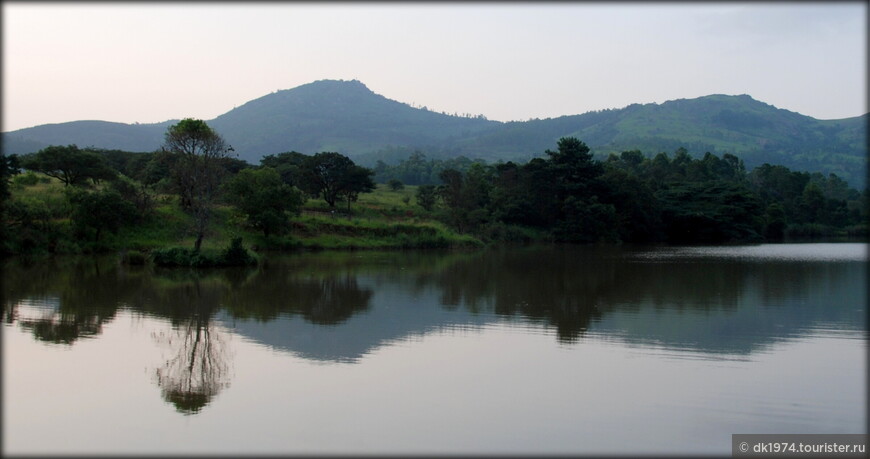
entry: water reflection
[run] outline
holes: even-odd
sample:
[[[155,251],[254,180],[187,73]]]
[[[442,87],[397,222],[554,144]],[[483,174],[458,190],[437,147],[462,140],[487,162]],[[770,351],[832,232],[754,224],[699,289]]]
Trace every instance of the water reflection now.
[[[231,358],[227,343],[228,336],[211,319],[220,307],[221,300],[232,283],[213,278],[203,278],[195,271],[170,271],[163,272],[162,281],[170,281],[158,292],[148,292],[159,296],[159,301],[152,300],[142,303],[143,309],[166,316],[170,319],[171,326],[169,330],[154,331],[152,335],[157,343],[167,348],[169,356],[154,373],[156,384],[160,387],[163,398],[174,405],[178,411],[187,414],[197,413],[223,389],[229,386]]]
[[[517,323],[553,332],[560,343],[580,347],[585,339],[614,339],[642,346],[655,346],[708,355],[750,355],[781,341],[825,329],[862,333],[866,318],[866,259],[852,256],[856,250],[864,253],[865,245],[837,246],[841,256],[794,256],[795,249],[765,246],[731,249],[635,249],[623,247],[547,247],[464,253],[411,252],[306,254],[270,257],[257,269],[199,271],[135,268],[119,266],[114,257],[61,258],[28,264],[13,260],[4,263],[0,277],[4,323],[17,326],[41,342],[71,346],[81,339],[98,337],[122,308],[165,321],[168,327],[154,332],[152,341],[166,351],[167,358],[151,372],[165,400],[182,413],[197,413],[231,383],[233,362],[232,335],[243,335],[246,339],[310,359],[353,363],[376,348],[413,337],[458,326]]]
[[[36,339],[50,343],[70,345],[82,337],[93,337],[101,334],[103,325],[112,321],[119,306],[138,282],[115,270],[113,264],[97,258],[76,259],[54,259],[39,263],[27,263],[3,271],[4,305],[4,322],[12,323],[17,320],[22,328],[31,332]],[[34,307],[33,314],[21,317],[17,308],[23,302]]]
[[[308,322],[320,325],[337,325],[348,320],[352,315],[367,311],[373,293],[371,289],[361,288],[358,284],[357,278],[349,273],[339,274],[300,274],[293,271],[281,269],[262,269],[246,283],[240,285],[228,295],[225,305],[228,313],[235,319],[253,319],[264,322],[270,321],[282,315],[300,315]]]

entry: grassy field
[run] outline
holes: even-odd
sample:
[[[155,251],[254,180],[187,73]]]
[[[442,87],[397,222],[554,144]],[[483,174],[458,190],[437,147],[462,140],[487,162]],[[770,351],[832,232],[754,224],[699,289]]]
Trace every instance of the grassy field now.
[[[312,249],[392,249],[415,248],[466,248],[482,246],[482,242],[470,236],[457,234],[438,221],[435,213],[426,211],[416,204],[416,187],[407,186],[400,190],[394,191],[384,184],[379,184],[373,192],[360,195],[359,200],[351,205],[349,213],[346,203],[340,203],[333,210],[322,200],[309,200],[303,208],[301,215],[292,219],[290,231],[285,236],[265,238],[262,234],[250,233],[244,237],[259,248],[278,250],[297,247]]]
[[[311,199],[306,202],[300,215],[291,217],[290,223],[282,234],[266,237],[260,232],[245,226],[243,217],[226,204],[216,206],[202,247],[203,251],[215,252],[227,247],[233,238],[242,237],[245,246],[260,251],[276,251],[334,249],[355,249],[468,248],[483,246],[482,242],[474,237],[457,234],[438,221],[436,211],[427,212],[415,203],[416,187],[408,186],[395,192],[385,185],[379,185],[374,192],[360,195],[359,200],[351,204],[349,213],[345,202],[332,209],[321,199]],[[62,253],[121,252],[134,251],[147,253],[157,249],[171,247],[193,247],[195,237],[191,217],[180,209],[175,195],[158,195],[152,216],[139,224],[123,226],[117,233],[104,233],[99,240],[83,240],[75,234],[69,216],[70,207],[65,198],[63,185],[54,179],[12,184],[12,202],[20,203],[38,217],[30,222],[15,222],[7,246],[12,253]]]

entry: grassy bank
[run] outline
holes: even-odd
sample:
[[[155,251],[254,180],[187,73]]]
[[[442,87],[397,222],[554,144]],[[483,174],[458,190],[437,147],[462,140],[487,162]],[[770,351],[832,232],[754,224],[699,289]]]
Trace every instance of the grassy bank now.
[[[292,217],[288,226],[279,234],[266,237],[261,232],[245,227],[243,218],[230,206],[219,205],[215,208],[202,248],[203,253],[219,253],[231,244],[232,239],[242,238],[245,247],[260,251],[284,251],[303,250],[471,248],[483,246],[483,242],[471,236],[458,234],[438,221],[436,213],[427,211],[416,205],[414,186],[394,191],[380,184],[374,192],[361,195],[348,212],[345,204],[333,209],[320,200],[308,200],[299,216]],[[178,247],[192,248],[194,244],[193,221],[180,207],[176,195],[156,195],[152,213],[139,223],[124,225],[116,232],[103,232],[98,239],[77,233],[70,217],[70,206],[65,199],[63,185],[54,179],[33,184],[12,183],[12,200],[22,210],[11,224],[10,238],[5,242],[8,253],[57,254],[116,252],[131,254],[134,261],[140,259],[138,254],[151,254],[157,250]]]

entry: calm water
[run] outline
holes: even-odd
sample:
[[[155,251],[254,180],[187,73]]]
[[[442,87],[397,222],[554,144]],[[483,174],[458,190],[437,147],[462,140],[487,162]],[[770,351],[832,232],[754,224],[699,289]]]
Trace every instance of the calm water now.
[[[328,253],[270,257],[260,269],[197,271],[118,267],[114,257],[53,260],[31,264],[9,259],[0,273],[3,310],[3,454],[371,454],[640,454],[730,454],[732,433],[866,433],[867,251],[866,244],[804,244],[697,248],[529,248],[470,253]]]

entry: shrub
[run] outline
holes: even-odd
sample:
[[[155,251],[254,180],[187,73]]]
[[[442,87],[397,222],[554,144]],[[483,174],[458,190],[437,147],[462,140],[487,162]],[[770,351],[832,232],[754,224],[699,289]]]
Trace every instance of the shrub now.
[[[179,247],[174,247],[170,248],[153,250],[152,255],[152,260],[156,265],[163,266],[192,266],[192,260],[193,250]]]
[[[39,177],[32,171],[28,171],[27,173],[17,175],[13,179],[13,183],[17,185],[28,186],[33,186],[39,183],[40,181]]]
[[[174,267],[196,267],[201,268],[214,267],[244,266],[257,264],[257,258],[251,255],[242,245],[242,238],[234,238],[229,246],[218,254],[210,253],[182,247],[176,247],[154,250],[152,254],[152,260],[157,266]]]
[[[257,260],[242,246],[242,237],[237,237],[232,240],[230,245],[223,252],[221,256],[221,261],[223,265],[232,266],[240,266],[256,264]]]

